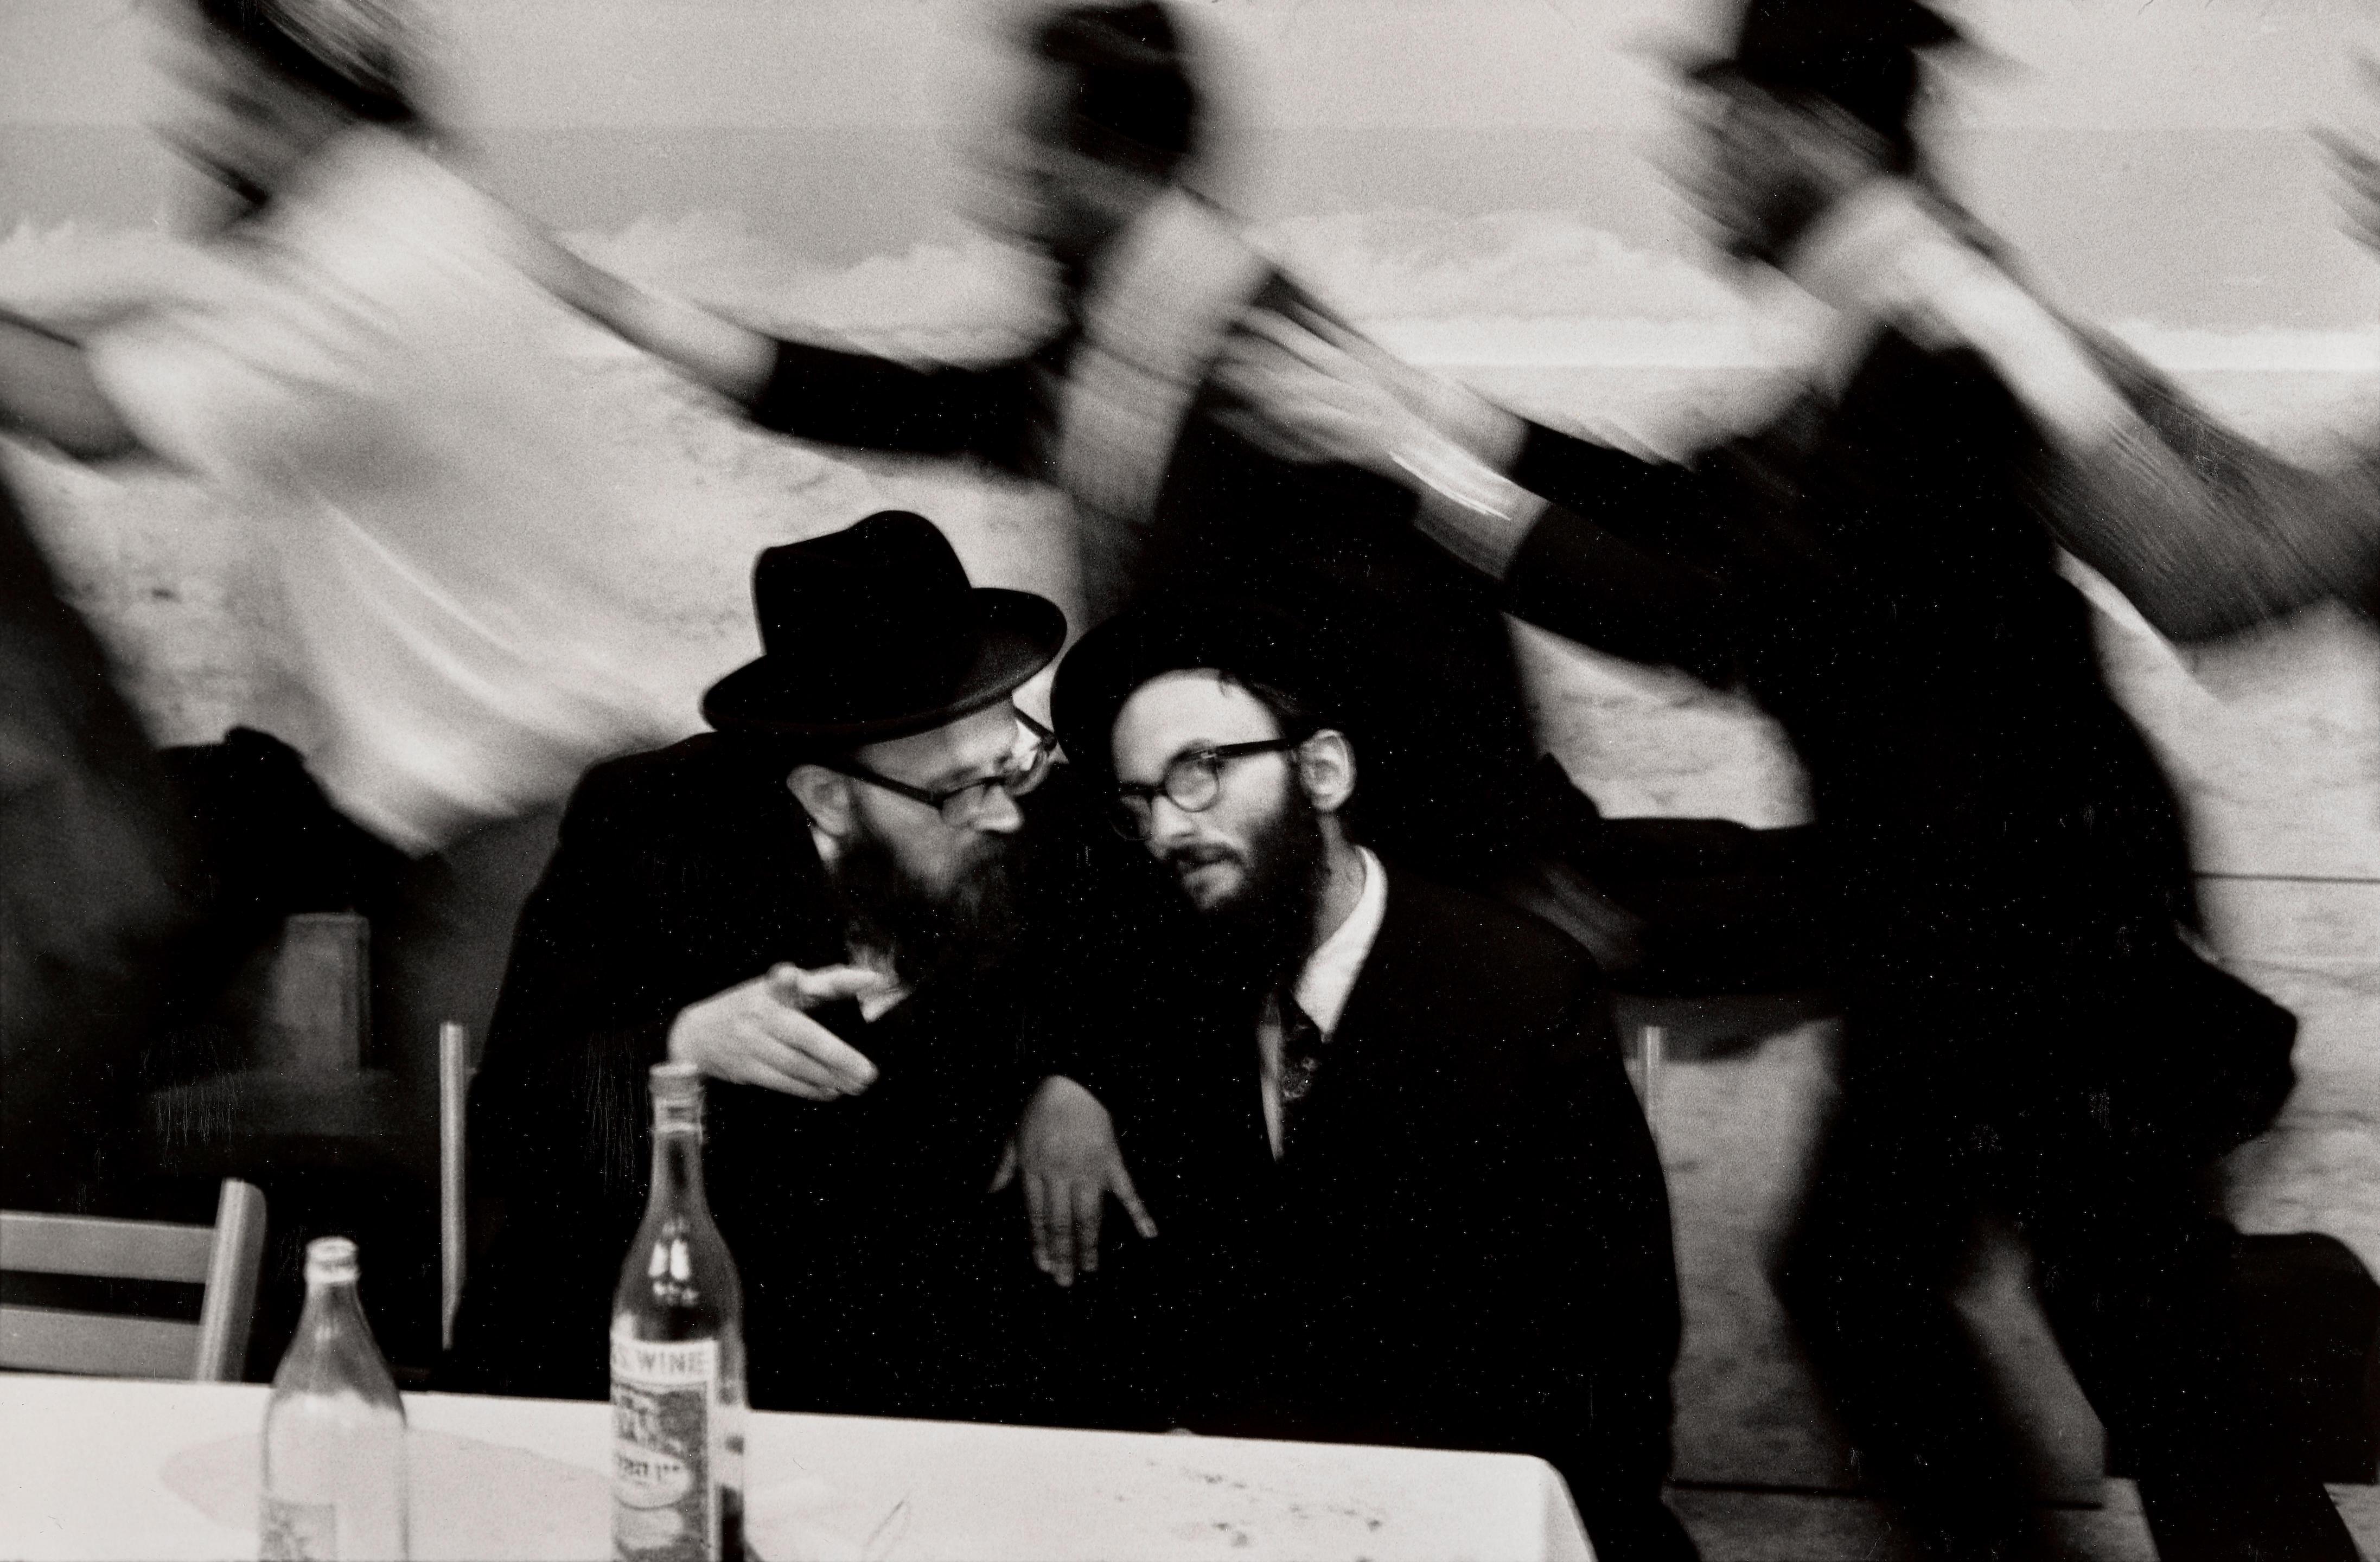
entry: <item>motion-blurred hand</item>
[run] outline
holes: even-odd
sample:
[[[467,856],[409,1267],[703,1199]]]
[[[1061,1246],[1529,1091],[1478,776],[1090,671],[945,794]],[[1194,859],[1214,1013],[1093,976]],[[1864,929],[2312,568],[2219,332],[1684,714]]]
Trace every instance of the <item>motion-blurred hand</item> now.
[[[1154,1240],[1158,1229],[1138,1197],[1116,1140],[1110,1113],[1090,1091],[1062,1075],[1045,1079],[1031,1099],[996,1173],[991,1189],[997,1193],[1021,1175],[1031,1225],[1036,1265],[1063,1288],[1098,1269],[1105,1198],[1112,1193],[1144,1239]]]
[[[1238,434],[1281,458],[1307,464],[1345,463],[1394,478],[1393,450],[1416,431],[1418,422],[1374,361],[1386,354],[1359,354],[1359,337],[1310,315],[1297,319],[1262,310],[1245,320],[1216,367],[1215,379],[1240,406],[1223,418]]]
[[[1218,364],[1218,379],[1243,408],[1228,418],[1237,432],[1287,460],[1347,463],[1402,481],[1396,455],[1423,444],[1450,442],[1493,468],[1505,466],[1518,447],[1524,428],[1517,418],[1463,386],[1408,365],[1350,328],[1309,309],[1293,316],[1261,310],[1245,320]]]
[[[881,973],[846,965],[809,970],[781,963],[768,973],[683,1010],[670,1027],[667,1050],[671,1060],[694,1063],[707,1077],[776,1090],[811,1100],[830,1100],[865,1091],[878,1076],[874,1064],[805,1011],[839,999],[867,997],[884,990],[890,980]]]

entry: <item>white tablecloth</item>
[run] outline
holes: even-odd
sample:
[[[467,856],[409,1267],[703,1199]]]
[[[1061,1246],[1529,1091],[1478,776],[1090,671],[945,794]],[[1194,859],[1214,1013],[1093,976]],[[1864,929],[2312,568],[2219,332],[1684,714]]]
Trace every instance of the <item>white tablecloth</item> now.
[[[1565,1486],[1542,1461],[1515,1456],[759,1413],[748,1429],[747,1499],[753,1544],[769,1562],[883,1559],[1294,1558],[1592,1560]],[[0,1556],[11,1558],[254,1558],[258,1438],[267,1391],[257,1386],[214,1386],[0,1374]],[[608,1407],[591,1403],[409,1395],[414,1556],[419,1559],[598,1557],[609,1555]]]

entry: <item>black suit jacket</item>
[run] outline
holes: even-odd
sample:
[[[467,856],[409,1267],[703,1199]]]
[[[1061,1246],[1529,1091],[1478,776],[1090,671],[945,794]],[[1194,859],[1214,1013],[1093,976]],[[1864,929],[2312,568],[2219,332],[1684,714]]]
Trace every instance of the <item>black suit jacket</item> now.
[[[570,1396],[603,1394],[610,1298],[649,1189],[650,1136],[645,1071],[665,1056],[667,1030],[679,1011],[787,961],[814,968],[847,957],[805,821],[774,767],[710,734],[591,769],[570,803],[552,863],[524,911],[471,1107],[473,1176],[504,1201],[504,1228],[474,1272],[459,1322],[455,1381],[492,1391]],[[828,1104],[715,1081],[708,1084],[706,1166],[710,1204],[743,1276],[751,1397],[759,1407],[943,1417],[999,1413],[1009,1387],[994,1345],[1002,1306],[1030,1277],[1022,1217],[985,1192],[1025,1095],[1016,1055],[1021,1000],[1013,975],[999,974],[921,989],[869,1024],[847,1003],[818,1012],[881,1072],[867,1093]]]
[[[2043,442],[2003,385],[1972,351],[1929,352],[1887,333],[1832,405],[1807,399],[1766,431],[1683,466],[1661,466],[1543,430],[1532,430],[1514,478],[1558,504],[1535,526],[1508,571],[1510,606],[1522,616],[1594,646],[1743,684],[1782,724],[1807,769],[1826,861],[1830,926],[1857,1023],[1853,1061],[1963,1071],[1968,1083],[2025,1092],[2054,1072],[2145,1079],[2162,1072],[2218,1072],[2240,1106],[2222,1135],[2269,1114],[2288,1089],[2286,1019],[2191,954],[2175,930],[2195,915],[2180,805],[2146,744],[2103,684],[2084,600],[2061,576],[2034,498]]]
[[[1121,1134],[1161,1235],[1133,1256],[1166,1265],[1142,1329],[1177,1338],[1176,1414],[1192,1427],[1230,1434],[1520,1451],[1548,1459],[1569,1482],[1601,1556],[1679,1556],[1684,1544],[1658,1498],[1669,1459],[1670,1381],[1681,1324],[1666,1192],[1655,1147],[1618,1056],[1605,992],[1590,960],[1554,930],[1498,902],[1391,869],[1384,921],[1320,1063],[1285,1158],[1274,1160],[1262,1120],[1254,1004],[1209,999],[1194,1016],[1184,1000],[1165,1069],[1152,1070],[1148,1095],[1114,1101]]]
[[[1414,503],[1402,488],[1350,467],[1306,466],[1272,457],[1219,420],[1227,398],[1211,382],[1197,390],[1172,452],[1146,533],[1124,547],[1123,600],[1221,595],[1266,601],[1361,649],[1349,658],[1367,672],[1351,714],[1379,781],[1358,802],[1366,838],[1425,870],[1465,883],[1491,878],[1534,837],[1548,776],[1533,770],[1536,750],[1495,586],[1429,545],[1404,525]],[[979,368],[924,368],[801,344],[781,343],[775,374],[752,403],[755,421],[802,439],[877,451],[974,457],[1038,479],[1059,480],[1055,458],[1063,389],[1082,338],[1071,326],[1018,358]],[[1285,277],[1274,273],[1245,302],[1248,310],[1318,307]],[[1084,524],[1128,528],[1138,524],[1085,514]],[[1086,550],[1111,548],[1114,539],[1092,539]]]

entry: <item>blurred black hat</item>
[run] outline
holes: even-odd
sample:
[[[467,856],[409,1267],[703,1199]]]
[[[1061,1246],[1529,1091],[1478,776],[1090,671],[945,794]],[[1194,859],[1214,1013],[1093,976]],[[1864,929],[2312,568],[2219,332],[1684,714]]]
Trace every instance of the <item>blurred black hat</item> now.
[[[1050,694],[1053,723],[1070,760],[1103,775],[1111,766],[1110,741],[1115,720],[1126,702],[1142,685],[1169,672],[1208,669],[1284,696],[1326,726],[1345,723],[1357,679],[1342,637],[1262,603],[1234,599],[1185,599],[1169,600],[1128,611],[1083,636],[1061,664]]]
[[[1814,95],[1831,101],[1891,140],[1903,141],[1918,82],[1918,56],[1923,51],[1961,43],[1964,37],[1950,21],[1917,0],[1747,0],[1730,52],[1685,63],[1687,76],[1712,84],[1736,79],[1776,91]]]
[[[317,92],[364,121],[403,127],[424,118],[419,94],[429,29],[416,0],[188,0],[199,21],[219,36],[239,45],[287,79]]]
[[[1051,601],[1032,593],[973,586],[947,539],[931,522],[912,513],[886,510],[835,533],[765,550],[755,563],[753,594],[765,653],[711,685],[702,699],[703,717],[717,728],[816,749],[853,746],[931,730],[988,707],[1014,690],[1051,660],[1065,638],[1064,616]]]
[[[1184,33],[1171,7],[1155,0],[1135,0],[1127,4],[1069,3],[1044,10],[1027,30],[1027,49],[1040,59],[1068,71],[1072,79],[1069,111],[1077,150],[1103,158],[1121,151],[1159,169],[1168,169],[1197,151],[1203,108]]]

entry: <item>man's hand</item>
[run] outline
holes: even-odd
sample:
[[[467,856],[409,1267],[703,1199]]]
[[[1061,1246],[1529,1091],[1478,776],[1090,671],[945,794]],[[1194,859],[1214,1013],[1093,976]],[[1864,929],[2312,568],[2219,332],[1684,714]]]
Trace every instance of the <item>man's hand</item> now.
[[[1233,431],[1279,458],[1308,464],[1344,463],[1394,478],[1391,454],[1415,419],[1370,363],[1350,350],[1351,344],[1305,322],[1265,310],[1249,317],[1231,340],[1213,377],[1241,406],[1221,417]]]
[[[693,1062],[707,1077],[773,1089],[812,1100],[829,1100],[859,1093],[873,1084],[878,1072],[871,1061],[804,1011],[826,1003],[882,991],[889,980],[883,974],[844,964],[813,971],[782,963],[769,973],[683,1010],[670,1028],[667,1055],[674,1061]]]
[[[1157,1237],[1157,1227],[1141,1204],[1118,1146],[1109,1111],[1089,1091],[1065,1076],[1051,1075],[1038,1087],[1004,1154],[991,1188],[996,1193],[1022,1174],[1032,1230],[1036,1265],[1062,1287],[1097,1270],[1105,1197],[1113,1193],[1145,1240]]]
[[[1315,311],[1298,310],[1293,317],[1264,310],[1248,317],[1216,368],[1217,381],[1243,405],[1223,418],[1244,437],[1284,459],[1350,464],[1402,482],[1398,455],[1416,446],[1446,441],[1491,468],[1503,469],[1517,452],[1524,430],[1518,419],[1467,388],[1406,364],[1360,333]]]

